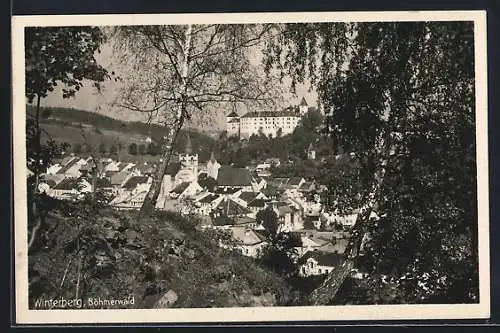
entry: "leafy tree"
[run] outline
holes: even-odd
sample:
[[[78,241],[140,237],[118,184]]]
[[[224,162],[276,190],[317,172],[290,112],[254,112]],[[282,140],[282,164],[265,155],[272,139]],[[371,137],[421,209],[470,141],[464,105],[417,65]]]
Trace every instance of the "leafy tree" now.
[[[408,22],[404,23],[309,24],[285,25],[279,38],[272,39],[266,52],[266,69],[272,68],[282,57],[277,55],[282,51],[288,54],[282,68],[293,77],[292,86],[308,78],[317,87],[322,106],[331,113],[326,120],[326,133],[342,146],[355,153],[356,169],[346,176],[345,182],[329,186],[330,204],[335,208],[346,211],[361,207],[351,243],[346,251],[348,263],[359,257],[362,242],[366,256],[373,258],[369,269],[372,277],[382,274],[389,275],[398,284],[399,300],[406,303],[423,302],[474,302],[478,300],[477,208],[474,117],[474,53],[473,24],[469,22]],[[311,295],[312,304],[329,304],[342,283],[332,284],[332,279],[342,275],[338,269]],[[383,287],[374,279],[363,288],[383,292]],[[369,219],[374,211],[381,219]],[[313,59],[322,59],[319,64]]]
[[[107,153],[107,149],[105,144],[106,143],[102,142],[101,143],[99,146],[99,152],[101,155],[105,155]]]
[[[82,152],[82,145],[80,143],[77,143],[73,144],[73,152],[76,154],[81,154]]]
[[[89,80],[93,82],[95,87],[100,88],[99,83],[104,81],[108,76],[107,71],[97,63],[94,56],[104,39],[100,29],[93,27],[28,27],[24,29],[25,51],[25,94],[29,103],[36,103],[35,113],[32,115],[33,121],[26,121],[29,128],[27,138],[28,167],[34,174],[34,181],[28,185],[32,188],[33,196],[29,195],[30,213],[30,222],[38,220],[31,231],[28,249],[32,246],[38,230],[46,219],[42,210],[43,203],[38,198],[39,175],[48,165],[55,153],[60,153],[52,139],[44,146],[41,141],[40,112],[41,99],[46,97],[48,93],[54,90],[58,83],[63,83],[62,98],[72,97],[83,85],[83,80]],[[51,115],[46,113],[46,117]],[[54,150],[51,154],[50,150]]]
[[[217,184],[217,182],[214,178],[210,177],[205,174],[200,174],[200,175],[198,178],[198,184],[202,187],[209,190],[209,191],[213,191],[213,190]]]
[[[269,97],[275,88],[267,81],[259,80],[259,73],[250,65],[248,50],[260,43],[262,38],[269,30],[269,25],[190,25],[150,26],[126,26],[113,29],[115,54],[122,56],[122,61],[138,75],[129,75],[125,84],[120,105],[132,111],[145,112],[156,117],[157,122],[165,125],[162,146],[162,160],[140,211],[147,213],[152,212],[161,189],[161,182],[173,152],[173,147],[186,120],[197,121],[206,120],[207,110],[220,108],[221,104],[250,103],[260,104],[273,101]]]
[[[118,149],[116,145],[113,144],[110,146],[109,153],[114,156],[117,155],[118,151]]]
[[[34,155],[29,157],[36,161],[44,160],[37,155],[42,154],[40,119],[40,107],[41,99],[45,97],[57,87],[59,82],[63,85],[61,97],[66,98],[72,97],[83,85],[83,80],[90,80],[96,88],[100,89],[100,83],[109,77],[107,71],[97,63],[94,55],[104,41],[104,36],[99,28],[93,27],[26,27],[25,32],[25,92],[29,103],[35,101],[36,107],[34,117],[35,136],[33,142],[36,148],[28,151]],[[37,178],[40,172],[45,166],[38,166],[32,169]]]
[[[146,146],[144,144],[140,144],[138,147],[138,151],[140,155],[145,155],[147,152]]]
[[[88,154],[92,151],[92,147],[87,143],[84,143],[82,146],[82,151],[84,154]]]
[[[134,155],[134,156],[138,154],[138,149],[137,144],[133,143],[129,145],[129,153],[130,155]]]
[[[266,235],[269,239],[273,240],[277,235],[279,231],[280,224],[276,212],[272,208],[268,207],[264,209],[259,211],[256,215],[256,220],[257,224],[262,225],[265,229]]]
[[[154,156],[158,155],[159,151],[159,147],[153,142],[152,142],[148,144],[147,149],[147,154]]]

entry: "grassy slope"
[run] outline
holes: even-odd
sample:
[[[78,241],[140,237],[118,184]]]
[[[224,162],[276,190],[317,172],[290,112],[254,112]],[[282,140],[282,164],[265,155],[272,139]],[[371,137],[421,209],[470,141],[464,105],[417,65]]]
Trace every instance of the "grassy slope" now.
[[[74,297],[79,283],[79,296],[85,300],[89,297],[118,298],[135,295],[135,308],[151,308],[162,294],[172,288],[180,297],[173,307],[209,307],[290,305],[294,294],[289,284],[281,277],[261,266],[252,259],[220,248],[213,242],[212,237],[194,228],[194,224],[173,213],[162,213],[153,217],[140,217],[134,212],[120,212],[107,209],[96,211],[78,205],[75,209],[59,208],[51,212],[37,244],[29,255],[30,277],[30,307],[37,298]],[[112,264],[100,268],[96,262],[105,257]],[[82,256],[77,256],[79,246]],[[77,230],[81,231],[79,238]]]
[[[155,159],[148,156],[132,155],[128,154],[128,148],[130,144],[145,144],[146,137],[150,135],[155,141],[159,142],[165,133],[165,129],[158,125],[150,125],[139,122],[126,122],[95,113],[77,109],[55,108],[42,108],[41,109],[42,116],[46,110],[50,110],[50,115],[47,117],[42,117],[41,124],[44,131],[42,134],[42,140],[47,140],[51,138],[58,142],[66,142],[73,145],[78,143],[82,145],[85,141],[82,135],[82,129],[75,124],[82,124],[84,128],[84,134],[88,139],[88,143],[96,148],[103,142],[106,146],[108,150],[111,145],[119,146],[119,143],[123,147],[119,157],[123,160],[137,160],[141,161],[145,160],[149,161]],[[194,151],[198,153],[201,161],[207,161],[212,150],[215,146],[215,140],[209,136],[192,129],[190,135]],[[176,145],[177,151],[182,150],[185,145],[186,135],[185,129],[179,136]],[[34,114],[34,108],[28,105],[27,108],[28,115]],[[98,133],[87,124],[97,124],[99,128]]]

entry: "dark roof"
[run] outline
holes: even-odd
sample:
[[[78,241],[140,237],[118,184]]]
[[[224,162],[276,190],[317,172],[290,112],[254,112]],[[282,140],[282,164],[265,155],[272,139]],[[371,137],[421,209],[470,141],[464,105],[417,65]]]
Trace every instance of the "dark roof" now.
[[[235,223],[235,221],[231,218],[227,216],[223,215],[221,215],[214,218],[212,218],[212,224],[216,226],[234,225]]]
[[[288,184],[293,185],[299,185],[299,184],[302,179],[302,177],[293,177],[288,180]]]
[[[293,112],[287,111],[263,111],[259,112],[249,112],[242,116],[242,118],[247,118],[266,117],[299,117],[299,115]]]
[[[228,117],[239,117],[239,115],[234,111],[231,112],[231,113],[226,116]]]
[[[96,181],[96,187],[101,188],[107,188],[112,187],[112,186],[111,182],[109,178],[98,178]]]
[[[221,166],[218,171],[217,184],[220,186],[250,186],[252,178],[250,173],[248,169],[242,168],[236,168],[229,166]]]
[[[239,119],[235,118],[232,119],[227,122],[230,123],[238,123],[241,121]]]
[[[242,215],[250,213],[251,211],[246,208],[238,203],[231,199],[227,199],[222,201],[216,206],[216,209],[222,213],[223,215],[230,216]]]
[[[79,184],[80,180],[76,178],[65,178],[58,184],[54,187],[54,189],[61,190],[68,190],[77,189]]]
[[[301,106],[307,106],[308,105],[305,99],[305,97],[302,97],[302,99],[300,103]]]
[[[206,196],[199,200],[200,203],[210,203],[219,198],[219,195],[214,194],[210,194]]]
[[[217,188],[214,192],[214,193],[221,194],[233,194],[242,189],[240,188],[231,188],[227,189]]]
[[[183,182],[178,185],[172,190],[169,192],[172,193],[180,194],[191,184],[188,182]]]
[[[262,199],[256,199],[252,201],[247,205],[250,207],[265,207],[265,205],[266,201]]]
[[[318,251],[309,251],[299,259],[299,263],[304,263],[310,258],[315,259],[320,265],[333,267],[337,266],[342,265],[345,260],[343,254],[334,253],[330,253]]]
[[[143,183],[147,183],[149,177],[145,176],[134,176],[127,180],[127,182],[122,186],[125,188],[130,190],[134,189],[137,185]]]
[[[255,199],[258,195],[258,193],[252,192],[242,192],[239,197],[241,199],[249,203],[250,202]]]

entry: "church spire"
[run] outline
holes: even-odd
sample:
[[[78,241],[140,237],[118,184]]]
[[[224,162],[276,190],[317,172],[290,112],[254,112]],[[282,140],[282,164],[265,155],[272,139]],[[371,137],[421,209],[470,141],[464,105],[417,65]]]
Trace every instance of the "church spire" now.
[[[216,161],[215,155],[213,150],[212,150],[210,158],[210,161],[213,163],[217,162]]]
[[[185,151],[186,154],[191,155],[193,150],[192,147],[192,143],[191,143],[189,127],[188,126],[187,135]]]

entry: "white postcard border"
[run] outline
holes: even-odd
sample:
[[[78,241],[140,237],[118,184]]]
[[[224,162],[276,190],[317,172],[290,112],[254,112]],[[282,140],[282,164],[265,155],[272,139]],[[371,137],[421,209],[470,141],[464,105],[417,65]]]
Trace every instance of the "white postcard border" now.
[[[13,105],[13,147],[15,263],[15,296],[16,324],[122,323],[225,322],[351,320],[393,320],[486,318],[490,316],[489,217],[487,77],[486,11],[412,11],[408,12],[307,12],[285,13],[236,13],[214,14],[152,14],[13,16],[12,23]],[[136,25],[167,24],[183,24],[187,22],[208,23],[240,23],[292,22],[401,21],[464,21],[474,21],[475,48],[477,161],[480,285],[480,304],[432,305],[393,305],[337,306],[271,307],[184,309],[60,310],[29,310],[28,305],[28,291],[26,167],[25,120],[24,26]]]

